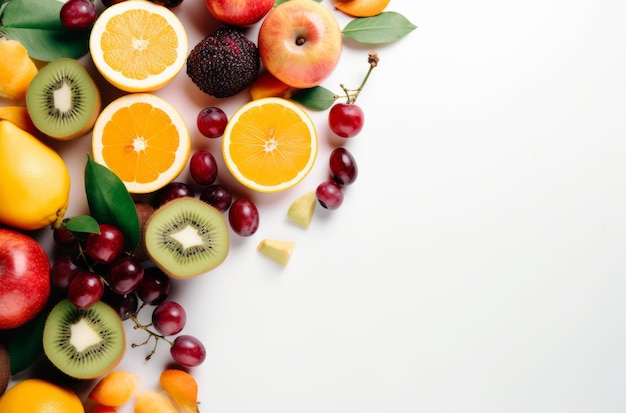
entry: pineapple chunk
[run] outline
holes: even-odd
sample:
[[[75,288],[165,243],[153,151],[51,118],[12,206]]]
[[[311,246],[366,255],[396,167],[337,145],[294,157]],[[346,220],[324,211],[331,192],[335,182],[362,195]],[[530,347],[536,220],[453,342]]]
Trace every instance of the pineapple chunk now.
[[[295,247],[295,242],[289,241],[278,240],[268,239],[264,239],[258,244],[257,249],[258,251],[267,257],[284,266],[286,266],[292,254]]]

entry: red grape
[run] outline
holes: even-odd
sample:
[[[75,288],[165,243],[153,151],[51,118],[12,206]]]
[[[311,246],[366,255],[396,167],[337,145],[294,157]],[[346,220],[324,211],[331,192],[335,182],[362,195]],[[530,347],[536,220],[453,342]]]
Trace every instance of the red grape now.
[[[317,199],[321,206],[327,209],[332,210],[336,209],[343,203],[344,195],[342,187],[334,181],[330,180],[319,184],[316,190],[316,195]]]
[[[201,134],[209,138],[218,138],[222,136],[228,121],[227,116],[223,110],[217,107],[208,107],[203,109],[198,113],[197,120],[197,127]]]
[[[142,281],[144,274],[144,270],[141,264],[131,257],[126,255],[115,260],[109,268],[107,273],[109,286],[116,293],[122,295],[128,294],[136,289]]]
[[[259,224],[259,214],[256,205],[250,200],[246,198],[239,198],[232,203],[229,212],[229,222],[234,232],[241,236],[251,236],[257,231]]]
[[[96,262],[99,263],[106,264],[110,263],[119,257],[123,251],[124,245],[124,237],[121,231],[113,225],[105,224],[99,224],[100,234],[92,233],[88,235],[85,246],[85,250],[88,256]]]
[[[364,124],[364,114],[362,109],[357,105],[353,103],[337,103],[329,110],[329,126],[332,131],[339,136],[345,138],[355,137],[362,129]]]
[[[170,279],[162,270],[157,267],[149,267],[144,270],[144,276],[137,290],[137,293],[140,299],[145,303],[149,305],[156,305],[162,303],[168,296],[171,290],[171,283]]]
[[[66,289],[74,276],[83,271],[72,256],[69,254],[61,254],[52,265],[50,271],[50,279],[52,284],[61,289]]]
[[[156,206],[161,206],[168,202],[173,200],[179,198],[187,196],[194,197],[195,193],[194,189],[189,185],[183,182],[175,181],[168,184],[160,190],[157,195],[157,199]]]
[[[84,29],[90,26],[95,21],[97,13],[96,8],[93,2],[89,0],[69,0],[60,8],[60,21],[65,28],[72,30]]]
[[[356,180],[358,173],[357,165],[351,153],[346,149],[340,146],[331,152],[329,161],[331,176],[334,181],[341,185],[350,185]]]
[[[164,301],[155,307],[152,314],[152,326],[161,334],[167,336],[177,334],[184,328],[186,321],[186,313],[183,307],[179,303],[172,301]]]
[[[190,159],[189,168],[192,179],[197,183],[201,185],[209,185],[214,183],[218,174],[218,170],[217,163],[214,157],[210,152],[201,150],[194,153]]]
[[[206,359],[206,350],[202,342],[195,337],[188,335],[179,335],[174,341],[170,349],[171,357],[178,363],[186,367],[195,367],[201,364]]]
[[[223,213],[226,212],[231,205],[232,201],[232,196],[229,190],[223,186],[218,184],[214,184],[206,187],[200,194],[199,199],[211,205]]]
[[[101,299],[104,293],[104,284],[100,276],[90,271],[84,271],[75,275],[70,282],[67,289],[67,297],[77,308],[86,308],[94,304]]]

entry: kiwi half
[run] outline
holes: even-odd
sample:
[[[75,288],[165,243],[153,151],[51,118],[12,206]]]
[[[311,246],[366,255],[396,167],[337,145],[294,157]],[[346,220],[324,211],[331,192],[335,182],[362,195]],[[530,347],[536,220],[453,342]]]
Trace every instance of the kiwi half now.
[[[227,224],[222,214],[214,207],[202,201],[192,197],[182,197],[171,201],[158,208],[153,214],[147,224],[144,239],[147,251],[153,262],[167,274],[174,278],[182,279],[194,277],[209,271],[221,264],[227,256],[229,249],[229,236]]]
[[[73,139],[84,135],[91,130],[100,111],[101,101],[99,90],[88,72],[79,61],[69,58],[61,58],[49,63],[40,70],[30,83],[26,95],[26,105],[33,123],[39,130],[50,137],[62,140]]]
[[[56,304],[47,317],[43,334],[43,346],[45,355],[59,370],[71,377],[82,379],[96,378],[112,370],[119,362],[124,354],[126,341],[122,322],[116,311],[108,305],[100,301],[85,309],[80,309],[73,305],[69,300],[65,299]]]

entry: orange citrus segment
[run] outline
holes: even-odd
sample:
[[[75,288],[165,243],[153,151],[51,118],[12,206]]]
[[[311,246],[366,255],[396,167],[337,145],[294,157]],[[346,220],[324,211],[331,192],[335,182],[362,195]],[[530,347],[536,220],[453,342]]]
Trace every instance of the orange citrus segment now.
[[[117,98],[103,110],[97,120],[92,133],[92,148],[94,160],[112,170],[124,183],[130,193],[149,193],[160,189],[179,175],[189,158],[191,143],[190,135],[184,119],[176,109],[160,97],[147,93],[134,93]]]
[[[335,8],[353,17],[371,17],[379,14],[386,8],[390,1],[391,0],[348,0],[346,1],[337,1]]]
[[[283,98],[269,97],[248,102],[232,116],[223,135],[222,148],[225,164],[237,180],[247,187],[260,192],[277,192],[294,186],[306,176],[312,167],[316,158],[318,145],[315,127],[309,116],[297,105]]]
[[[134,0],[115,4],[105,9],[94,24],[91,32],[89,45],[94,64],[106,80],[121,90],[132,92],[143,92],[156,90],[168,83],[180,72],[186,61],[188,43],[187,34],[181,22],[175,14],[165,7],[146,0]]]

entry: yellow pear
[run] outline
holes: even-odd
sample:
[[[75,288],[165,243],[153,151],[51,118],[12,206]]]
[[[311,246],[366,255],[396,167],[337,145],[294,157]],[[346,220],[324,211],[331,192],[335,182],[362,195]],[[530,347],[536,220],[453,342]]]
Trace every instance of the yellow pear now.
[[[10,121],[0,120],[0,183],[0,223],[22,230],[36,230],[52,224],[54,226],[60,225],[68,205],[70,185],[70,174],[64,161],[55,151],[40,141],[34,136],[16,126]]]

